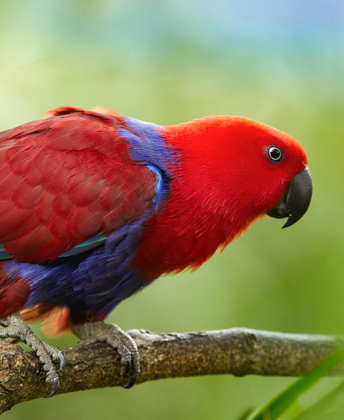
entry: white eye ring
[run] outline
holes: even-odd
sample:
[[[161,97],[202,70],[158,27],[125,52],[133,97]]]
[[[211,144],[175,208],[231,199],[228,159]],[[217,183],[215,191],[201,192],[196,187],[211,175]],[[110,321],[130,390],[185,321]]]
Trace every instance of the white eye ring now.
[[[271,161],[275,163],[280,162],[283,158],[283,153],[281,149],[279,147],[275,146],[269,146],[266,151],[267,152],[267,156],[269,159]]]

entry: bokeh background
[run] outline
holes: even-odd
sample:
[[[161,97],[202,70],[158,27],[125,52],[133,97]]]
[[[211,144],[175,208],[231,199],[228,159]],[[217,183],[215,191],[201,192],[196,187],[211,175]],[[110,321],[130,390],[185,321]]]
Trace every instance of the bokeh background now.
[[[305,218],[291,229],[281,230],[281,221],[266,218],[253,226],[242,238],[214,257],[195,273],[163,278],[137,296],[121,304],[109,319],[126,329],[139,328],[160,332],[203,330],[236,327],[245,327],[295,333],[340,334],[344,332],[343,226],[344,134],[344,4],[341,0],[313,1],[285,0],[281,2],[270,0],[215,0],[208,2],[193,0],[35,0],[1,0],[0,9],[0,130],[42,117],[45,111],[60,105],[71,105],[84,108],[100,105],[113,108],[121,114],[160,124],[173,124],[212,114],[242,115],[276,127],[294,136],[306,149],[314,182],[314,200]],[[76,393],[22,404],[4,415],[4,419],[142,419],[239,419],[248,410],[267,401],[294,380],[285,378],[213,376],[187,379],[173,379],[142,384],[129,391],[121,389],[106,389]],[[325,379],[312,395],[301,399],[300,405],[312,404],[320,393],[334,386],[334,379]],[[63,347],[76,344],[75,338],[67,337],[52,342]],[[344,416],[340,402],[331,412]]]

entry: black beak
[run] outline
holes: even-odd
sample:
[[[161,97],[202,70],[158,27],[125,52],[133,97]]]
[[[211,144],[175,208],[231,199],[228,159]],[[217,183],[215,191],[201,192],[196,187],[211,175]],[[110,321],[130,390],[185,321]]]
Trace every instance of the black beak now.
[[[283,218],[288,217],[287,221],[282,228],[285,228],[290,226],[297,222],[306,212],[310,204],[312,195],[312,181],[310,173],[307,166],[307,168],[295,176],[292,180],[285,195],[280,202],[276,204],[273,208],[266,213],[270,216],[276,218]]]

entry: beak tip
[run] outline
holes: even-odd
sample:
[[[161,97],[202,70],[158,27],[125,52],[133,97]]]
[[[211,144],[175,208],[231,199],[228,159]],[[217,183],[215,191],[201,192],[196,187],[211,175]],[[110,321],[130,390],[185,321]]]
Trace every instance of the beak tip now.
[[[294,223],[289,223],[290,219],[288,218],[287,222],[280,228],[283,229],[284,229],[292,225]]]

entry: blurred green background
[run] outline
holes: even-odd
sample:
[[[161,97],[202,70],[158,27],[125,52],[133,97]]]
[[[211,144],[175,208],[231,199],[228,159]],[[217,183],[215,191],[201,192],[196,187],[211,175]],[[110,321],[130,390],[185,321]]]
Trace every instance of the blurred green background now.
[[[109,319],[125,329],[142,328],[157,332],[186,331],[241,327],[298,333],[342,334],[344,329],[343,233],[344,75],[344,3],[338,0],[319,1],[219,0],[208,2],[173,0],[117,0],[69,0],[51,1],[2,0],[0,8],[0,130],[42,117],[45,111],[60,105],[70,105],[85,108],[99,105],[111,107],[123,115],[161,124],[173,124],[212,114],[242,115],[276,127],[289,133],[301,143],[307,152],[314,183],[314,198],[307,215],[296,225],[282,232],[281,221],[266,218],[254,225],[242,238],[214,257],[196,272],[162,278],[142,293],[120,305]],[[185,379],[172,379],[143,384],[128,391],[121,389],[107,389],[75,393],[22,404],[4,415],[4,419],[101,419],[239,419],[247,410],[265,402],[290,383],[293,379],[281,378],[214,376]],[[302,404],[311,404],[321,392],[333,386],[335,379],[325,379],[312,396],[300,400]],[[73,346],[77,341],[71,337],[51,341],[60,346]],[[344,419],[344,404],[333,409]]]

